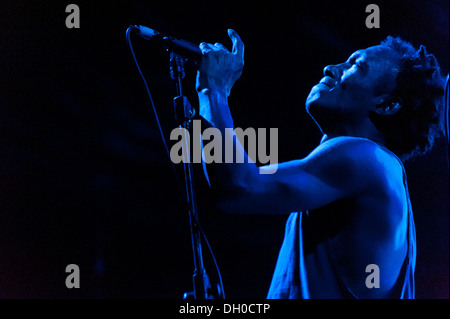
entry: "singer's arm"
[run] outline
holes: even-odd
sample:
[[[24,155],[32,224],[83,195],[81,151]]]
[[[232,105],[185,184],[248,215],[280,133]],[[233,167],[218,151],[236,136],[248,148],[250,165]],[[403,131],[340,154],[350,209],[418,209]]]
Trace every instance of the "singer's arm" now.
[[[308,210],[323,206],[343,197],[362,197],[366,194],[378,194],[385,188],[387,177],[380,161],[374,161],[373,158],[383,159],[384,154],[376,144],[360,139],[345,137],[338,137],[323,143],[304,159],[278,164],[275,174],[260,174],[260,168],[250,160],[243,147],[237,139],[234,151],[244,153],[245,163],[209,163],[207,168],[211,185],[219,195],[219,206],[224,210],[231,213],[289,213],[293,211]],[[228,104],[228,98],[231,88],[242,72],[244,46],[238,35],[229,29],[229,35],[233,43],[232,53],[228,51],[223,45],[202,43],[200,46],[203,56],[197,78],[197,89],[200,106],[200,115],[213,126],[220,130],[223,140],[227,139],[226,134],[232,134],[232,130],[224,130],[228,128],[234,128],[233,121]],[[271,168],[263,167],[262,170]]]

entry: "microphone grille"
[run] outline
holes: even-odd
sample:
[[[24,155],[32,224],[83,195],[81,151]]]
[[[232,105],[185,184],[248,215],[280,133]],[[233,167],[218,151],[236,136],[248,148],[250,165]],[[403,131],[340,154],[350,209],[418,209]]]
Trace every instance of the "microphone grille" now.
[[[143,38],[148,40],[161,34],[157,31],[150,28],[143,26],[139,25],[137,26],[139,29],[139,35],[143,37]]]

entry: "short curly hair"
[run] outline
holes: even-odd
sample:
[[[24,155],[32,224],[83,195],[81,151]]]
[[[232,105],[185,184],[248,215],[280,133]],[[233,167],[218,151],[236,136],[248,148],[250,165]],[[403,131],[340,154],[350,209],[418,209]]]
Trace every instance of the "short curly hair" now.
[[[431,149],[434,141],[442,132],[441,115],[445,82],[440,72],[440,67],[434,55],[428,54],[426,49],[422,44],[418,50],[409,43],[398,37],[389,36],[379,44],[389,47],[401,56],[399,64],[395,67],[396,77],[396,86],[392,92],[392,96],[400,97],[403,101],[403,107],[396,113],[389,116],[373,113],[369,116],[377,129],[384,133],[386,146],[403,161],[427,152]]]

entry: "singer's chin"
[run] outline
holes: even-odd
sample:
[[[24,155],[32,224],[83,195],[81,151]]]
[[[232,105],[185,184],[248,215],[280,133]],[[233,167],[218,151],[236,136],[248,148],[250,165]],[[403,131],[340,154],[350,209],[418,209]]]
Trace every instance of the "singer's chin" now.
[[[314,121],[323,134],[321,123],[322,123],[322,119],[327,111],[326,102],[323,96],[321,96],[321,91],[313,87],[307,98],[305,103],[305,107],[306,111]]]
[[[307,113],[311,115],[313,118],[313,114],[315,110],[316,109],[317,109],[320,103],[320,91],[316,89],[313,87],[310,92],[306,100],[305,105]]]

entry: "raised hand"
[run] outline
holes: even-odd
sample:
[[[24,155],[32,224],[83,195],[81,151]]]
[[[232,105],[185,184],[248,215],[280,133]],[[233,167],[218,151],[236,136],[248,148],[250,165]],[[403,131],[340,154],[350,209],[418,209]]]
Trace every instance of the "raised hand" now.
[[[206,89],[224,92],[228,97],[231,89],[235,82],[241,76],[244,63],[244,45],[238,34],[233,29],[228,29],[228,34],[233,44],[231,53],[226,47],[220,43],[213,44],[202,42],[199,47],[203,55],[197,75],[196,88],[198,92]]]

